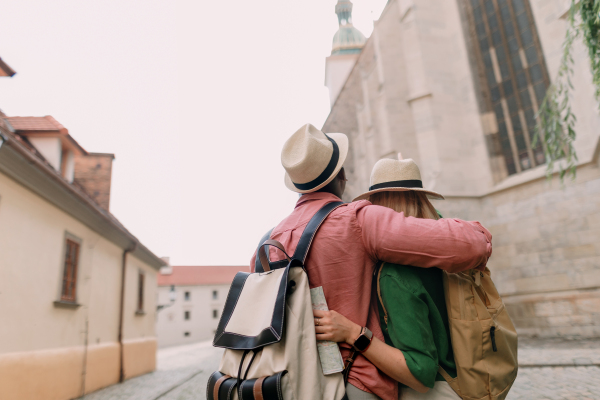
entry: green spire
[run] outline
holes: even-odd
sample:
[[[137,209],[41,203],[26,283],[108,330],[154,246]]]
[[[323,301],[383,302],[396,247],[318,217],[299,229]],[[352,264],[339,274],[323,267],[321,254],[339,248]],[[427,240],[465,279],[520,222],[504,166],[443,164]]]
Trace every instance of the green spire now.
[[[332,48],[332,55],[337,54],[351,54],[360,53],[360,52],[366,41],[366,37],[352,25],[352,13],[353,5],[350,0],[338,0],[335,9],[339,23],[339,29],[334,36]]]
[[[353,5],[350,0],[338,0],[338,3],[336,4],[335,11],[338,16],[339,25],[342,26],[349,24],[350,26],[352,23],[352,13]]]

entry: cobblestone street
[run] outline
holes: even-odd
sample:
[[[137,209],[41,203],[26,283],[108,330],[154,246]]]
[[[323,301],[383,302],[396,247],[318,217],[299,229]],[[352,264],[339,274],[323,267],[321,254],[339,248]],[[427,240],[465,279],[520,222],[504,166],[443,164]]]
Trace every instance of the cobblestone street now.
[[[520,360],[520,368],[518,378],[508,397],[509,400],[560,399],[579,400],[600,399],[600,341],[585,341],[581,342],[558,340],[524,340],[520,344],[519,354]],[[155,372],[138,377],[85,396],[82,400],[205,400],[205,387],[208,377],[218,366],[222,350],[213,348],[209,341],[195,344],[158,350],[157,368]]]

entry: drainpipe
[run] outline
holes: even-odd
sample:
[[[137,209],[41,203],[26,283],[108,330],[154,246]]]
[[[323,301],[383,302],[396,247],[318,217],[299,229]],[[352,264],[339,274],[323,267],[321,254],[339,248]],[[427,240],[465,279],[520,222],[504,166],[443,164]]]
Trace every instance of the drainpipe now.
[[[137,242],[132,242],[131,246],[123,251],[122,260],[121,283],[120,303],[119,326],[118,339],[119,345],[120,359],[119,382],[124,382],[124,360],[123,337],[124,315],[125,285],[126,279],[126,266],[127,254],[134,251],[137,245]]]

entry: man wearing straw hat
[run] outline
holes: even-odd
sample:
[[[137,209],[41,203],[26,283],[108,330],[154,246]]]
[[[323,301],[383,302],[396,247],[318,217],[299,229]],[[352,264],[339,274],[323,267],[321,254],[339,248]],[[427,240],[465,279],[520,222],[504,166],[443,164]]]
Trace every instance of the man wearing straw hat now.
[[[335,209],[318,230],[305,263],[311,287],[322,286],[329,307],[363,327],[366,336],[373,336],[383,340],[383,335],[378,322],[377,306],[371,303],[371,289],[372,275],[378,260],[396,264],[427,268],[436,267],[453,272],[485,267],[492,250],[491,234],[478,223],[452,219],[431,220],[407,217],[388,208],[374,205],[364,199]],[[281,242],[289,252],[293,252],[306,225],[313,215],[327,203],[339,202],[344,192],[346,179],[343,164],[348,153],[349,144],[347,136],[341,133],[325,134],[308,123],[294,133],[285,143],[281,155],[282,164],[285,170],[285,184],[290,190],[302,194],[292,213],[276,226],[270,237]],[[349,400],[370,399],[397,400],[399,387],[395,381],[380,371],[363,356],[358,355],[350,371],[347,390]],[[343,358],[349,357],[350,346],[341,344]],[[271,250],[271,260],[281,259],[282,255]],[[416,186],[420,182],[410,182]]]

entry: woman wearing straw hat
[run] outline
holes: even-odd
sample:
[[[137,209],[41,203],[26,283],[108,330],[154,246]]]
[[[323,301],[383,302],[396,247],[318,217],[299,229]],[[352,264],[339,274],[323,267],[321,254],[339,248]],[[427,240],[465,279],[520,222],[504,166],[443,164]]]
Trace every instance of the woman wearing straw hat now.
[[[379,299],[378,304],[381,327],[384,333],[385,343],[375,338],[363,355],[381,370],[401,384],[400,397],[405,400],[461,399],[438,372],[439,365],[452,376],[456,378],[456,370],[450,338],[444,294],[442,269],[434,268],[420,268],[383,263],[377,274]],[[439,215],[428,199],[444,199],[441,194],[423,188],[419,168],[412,159],[403,160],[399,154],[399,160],[385,159],[379,161],[372,170],[370,190],[353,200],[369,200],[372,204],[383,206],[416,218],[439,219]],[[352,344],[360,334],[361,327],[335,311],[330,311],[321,318],[317,330],[319,340],[330,340]]]

